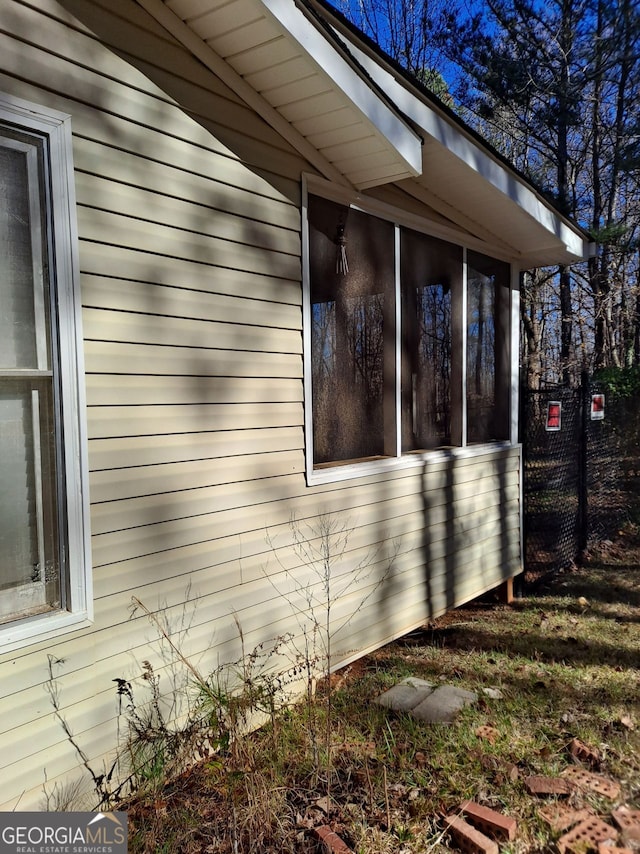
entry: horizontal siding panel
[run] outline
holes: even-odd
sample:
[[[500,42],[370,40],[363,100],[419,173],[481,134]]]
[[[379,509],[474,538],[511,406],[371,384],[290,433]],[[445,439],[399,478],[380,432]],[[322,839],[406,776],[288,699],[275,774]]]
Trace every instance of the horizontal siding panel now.
[[[153,147],[145,153],[116,150],[104,143],[87,139],[77,139],[74,159],[79,197],[82,189],[91,186],[90,177],[98,176],[126,187],[145,188],[150,194],[160,194],[170,199],[187,199],[212,211],[226,213],[294,231],[300,230],[300,215],[298,207],[280,194],[267,182],[248,169],[233,156],[213,150],[205,151],[195,149],[185,162],[180,155],[188,146],[187,142],[176,141],[177,150],[174,163],[160,162]]]
[[[215,574],[219,590],[264,578],[268,566],[269,575],[276,577],[286,568],[294,570],[300,561],[292,547],[293,535],[289,521],[276,525],[262,527],[232,535],[227,534],[225,526],[210,525],[202,529],[208,539],[200,542],[195,541],[184,546],[100,567],[96,574],[96,583],[106,596],[112,589],[124,589],[198,572]],[[393,526],[393,519],[359,524],[349,533],[349,550],[378,550],[386,548],[388,535],[394,539],[394,549],[398,540],[402,550],[414,550],[421,547],[422,527],[418,518],[412,530],[403,530],[403,519],[399,518]],[[307,534],[306,527],[302,525],[299,530]]]
[[[87,102],[88,93],[92,104],[98,105],[101,111],[119,116],[139,125],[142,119],[149,128],[170,128],[177,135],[181,128],[188,139],[192,121],[163,93],[126,63],[105,51],[96,50],[95,42],[88,39],[85,46],[79,46],[76,35],[70,40],[63,29],[58,50],[65,46],[70,54],[69,58],[54,54],[44,40],[51,37],[51,32],[40,28],[36,12],[35,30],[30,30],[30,40],[40,37],[44,46],[31,44],[28,48],[29,61],[25,64],[25,46],[10,36],[0,33],[0,53],[3,58],[3,71],[27,79],[37,85],[46,80],[48,88],[65,95],[68,99]],[[219,98],[219,103],[234,114],[239,124],[248,122],[248,109],[227,98]],[[109,71],[105,74],[93,69],[101,63],[108,63]]]
[[[15,763],[5,769],[6,778],[11,780],[13,789],[21,795],[13,801],[6,801],[7,809],[27,810],[29,803],[32,810],[39,811],[44,810],[44,799],[43,788],[44,784],[50,794],[57,780],[61,783],[72,781],[85,780],[84,790],[88,809],[95,810],[97,798],[87,772],[78,765],[78,756],[71,744],[65,740],[59,740],[46,748],[46,753],[33,753],[26,759]],[[115,720],[110,721],[84,734],[81,740],[83,749],[99,773],[105,770],[101,758],[114,744]],[[38,721],[33,728],[37,731],[42,722]],[[25,742],[28,748],[30,738],[26,737]],[[46,782],[43,767],[46,766]],[[58,724],[59,733],[63,732]]]
[[[220,530],[226,535],[243,535],[249,530],[262,530],[288,523],[290,519],[290,505],[282,501],[279,493],[273,492],[271,503],[262,506],[251,516],[251,527],[243,506],[212,515],[180,520],[179,525],[172,521],[151,526],[147,529],[120,531],[116,534],[107,533],[97,536],[94,528],[93,546],[94,562],[99,565],[113,561],[119,561],[213,539]],[[320,513],[339,513],[348,525],[362,524],[371,518],[381,525],[385,520],[399,516],[417,514],[416,518],[422,519],[425,505],[419,479],[414,474],[404,486],[405,498],[393,481],[372,480],[356,489],[340,486],[305,491],[296,498],[296,515],[303,524],[305,519],[312,519]],[[432,530],[441,530],[447,513],[443,507],[447,500],[445,492],[436,490],[429,494],[427,506]],[[481,482],[464,504],[468,512],[483,508],[486,499],[486,492],[493,493],[492,485]],[[506,484],[502,495],[494,495],[493,500],[519,501],[519,485],[515,479],[512,484]]]
[[[133,314],[125,312],[87,308],[83,310],[83,335],[88,339],[127,343],[184,346],[246,351],[258,353],[262,351],[295,354],[302,354],[302,337],[299,331],[275,330],[269,327],[250,326],[243,323],[225,323],[147,314]]]
[[[303,450],[303,436],[301,428],[262,428],[239,431],[227,431],[178,435],[169,435],[99,439],[91,440],[89,444],[89,461],[91,469],[95,471],[180,462],[221,458],[226,459],[254,453],[266,453],[290,450]]]
[[[208,112],[196,120],[187,116],[167,101],[158,100],[148,110],[140,102],[140,98],[149,97],[137,92],[138,104],[118,94],[111,94],[114,81],[105,79],[102,90],[88,95],[108,116],[108,121],[95,121],[99,111],[86,104],[87,94],[99,88],[90,89],[85,70],[58,60],[52,62],[46,52],[37,52],[26,61],[24,45],[15,46],[11,39],[0,36],[0,50],[3,56],[3,71],[0,77],[2,88],[28,100],[40,100],[59,110],[72,114],[74,134],[89,139],[96,139],[108,145],[117,137],[119,147],[135,153],[141,132],[140,119],[143,115],[149,122],[142,131],[149,138],[144,151],[152,152],[155,159],[172,163],[190,163],[189,151],[196,163],[204,162],[205,175],[209,175],[206,164],[207,150],[215,150],[238,159],[239,155],[260,176],[292,200],[299,196],[299,176],[307,166],[306,162],[297,152],[280,150],[275,146],[282,138],[268,140],[271,134],[269,126],[260,119],[254,129],[254,139],[245,132],[256,121],[253,113],[225,98],[208,97]],[[49,69],[53,65],[48,91],[40,95],[36,94]],[[122,64],[120,71],[126,77],[128,65]]]
[[[100,579],[100,588],[109,608],[115,608],[113,619],[120,621],[133,593],[141,598],[149,608],[179,607],[187,589],[199,609],[205,605],[207,597],[217,597],[218,604],[226,603],[227,613],[240,612],[258,602],[269,611],[290,605],[294,598],[301,609],[310,591],[315,587],[314,598],[323,601],[323,578],[320,552],[316,553],[316,566],[297,566],[289,554],[271,549],[264,553],[207,566],[207,553],[203,546],[189,554],[191,570],[183,575],[173,574],[182,565],[172,561],[176,556],[164,555],[154,568],[150,561],[131,563],[125,577],[126,565]],[[501,540],[487,534],[458,552],[454,539],[444,542],[442,548],[424,553],[418,542],[402,541],[402,551],[395,551],[396,545],[382,544],[376,552],[368,545],[347,553],[332,573],[331,581],[334,593],[334,603],[338,608],[343,593],[355,585],[356,577],[374,582],[379,573],[389,572],[394,584],[406,574],[414,573],[425,588],[448,590],[452,572],[461,571],[461,577],[475,578],[483,568],[493,587],[497,582],[491,572],[514,574],[511,566],[519,564],[520,550],[517,526],[500,530]],[[281,567],[280,558],[291,564],[286,573]],[[109,587],[108,579],[123,582],[117,587]],[[208,558],[217,557],[217,552],[211,552]],[[102,614],[101,619],[108,623],[110,619]],[[399,603],[395,610],[403,610]]]
[[[92,504],[150,495],[166,494],[180,491],[231,483],[246,480],[292,474],[304,471],[304,456],[300,451],[291,452],[287,451],[264,454],[254,454],[214,460],[201,460],[103,471],[93,473],[90,477],[90,495]]]
[[[116,278],[172,287],[180,286],[199,291],[231,295],[243,298],[261,300],[300,306],[302,301],[302,291],[299,279],[288,281],[271,276],[244,272],[240,278],[235,270],[209,266],[185,259],[161,258],[135,250],[94,243],[80,242],[80,261],[83,278],[89,275],[103,277],[108,281]]]
[[[87,34],[96,44],[95,51],[99,42],[151,60],[161,56],[167,67],[173,67],[189,78],[204,85],[209,76],[199,63],[194,63],[187,50],[172,37],[166,29],[138,5],[127,0],[66,0],[64,9],[54,0],[38,0],[37,6],[50,17],[73,29]],[[90,20],[91,27],[86,29],[82,20]],[[215,85],[214,81],[209,81],[209,85]]]
[[[87,402],[89,406],[120,406],[169,405],[184,404],[191,406],[202,404],[290,403],[302,400],[302,383],[298,380],[267,378],[223,377],[203,377],[199,376],[179,377],[167,377],[131,375],[89,374],[86,379]]]
[[[86,307],[168,316],[172,318],[192,318],[201,321],[214,321],[226,323],[236,323],[240,321],[244,324],[264,326],[273,329],[279,328],[301,330],[301,312],[298,307],[255,299],[245,299],[224,294],[210,293],[179,287],[167,287],[159,284],[103,278],[84,274],[82,281],[82,300]],[[215,279],[211,276],[210,287],[215,287]]]
[[[297,507],[301,513],[307,496],[300,496],[302,484],[294,477],[279,477],[234,484],[223,487],[209,487],[150,498],[114,502],[93,508],[92,517],[92,531],[96,534],[170,521],[174,523],[185,518],[218,513],[227,510],[253,506],[256,519],[263,520],[268,509],[257,505],[270,505],[276,500],[280,502],[298,497]],[[478,483],[457,484],[453,495],[458,499],[479,494]],[[398,497],[411,486],[410,482],[390,481],[386,485],[386,499],[391,498],[393,492]],[[318,504],[323,503],[325,512],[338,512],[338,508],[324,496],[320,499],[312,497],[318,513]],[[438,511],[434,506],[430,507],[430,514],[440,513],[446,523],[447,505],[440,504]],[[423,498],[418,490],[413,495],[414,510],[420,509]],[[351,503],[355,497],[352,491],[347,490],[347,504]],[[373,487],[372,491],[377,494],[380,487]],[[363,502],[363,496],[360,490],[359,501]]]
[[[189,634],[183,641],[191,646],[197,627],[201,626],[215,634],[216,646],[237,637],[238,632],[234,617],[238,617],[244,633],[252,633],[261,639],[283,635],[292,628],[292,618],[305,612],[310,604],[326,618],[326,597],[324,580],[320,567],[310,572],[305,568],[295,576],[281,574],[275,582],[264,574],[253,583],[217,590],[215,574],[201,573],[195,583],[186,584],[184,578],[171,578],[141,591],[138,596],[146,608],[161,615],[163,624],[172,627],[172,631],[179,635],[187,592],[192,599],[186,605]],[[415,567],[415,557],[409,554],[395,560],[391,569],[387,560],[377,563],[369,562],[364,573],[355,575],[357,555],[347,562],[351,569],[338,578],[331,575],[330,584],[333,592],[331,610],[335,609],[335,618],[349,609],[353,591],[375,590],[387,572],[394,574],[403,570],[405,564]],[[119,591],[96,602],[96,622],[98,626],[116,625],[130,614],[131,608],[131,591]],[[119,640],[114,652],[121,649]],[[358,556],[366,560],[366,553]]]
[[[110,596],[114,590],[124,591],[147,588],[155,595],[155,584],[168,582],[190,584],[200,593],[206,585],[213,583],[218,594],[230,588],[237,588],[239,600],[244,597],[248,585],[262,582],[269,578],[277,590],[285,589],[286,572],[291,572],[299,584],[304,568],[299,568],[300,558],[290,547],[290,532],[270,528],[249,532],[239,537],[225,537],[102,567],[96,572],[94,581],[96,597]],[[476,559],[467,550],[494,548],[496,542],[519,557],[519,536],[517,506],[512,510],[507,509],[504,516],[476,529],[476,537],[469,538],[460,533],[434,540],[425,547],[423,530],[417,518],[411,530],[391,529],[392,540],[380,539],[379,526],[371,525],[354,528],[349,534],[347,558],[356,562],[368,557],[369,561],[378,560],[387,552],[392,552],[395,567],[402,562],[419,567],[423,577],[427,565],[431,584],[439,572],[446,574],[448,556],[453,562]],[[320,553],[321,543],[309,546],[316,555]],[[249,597],[246,601],[264,601]],[[464,550],[456,557],[457,549]]]
[[[125,344],[90,340],[84,344],[85,366],[87,373],[100,373],[107,368],[110,374],[131,374],[171,376],[226,377],[274,377],[302,379],[302,359],[297,355],[261,352],[260,354],[190,347]]]
[[[211,176],[208,158],[214,151],[238,161],[240,151],[251,173],[260,184],[263,195],[269,195],[269,189],[294,203],[300,198],[299,176],[308,165],[301,157],[278,151],[259,140],[248,139],[241,131],[220,127],[215,121],[218,111],[212,118],[202,117],[199,123],[192,119],[189,133],[185,128],[178,131],[179,136],[173,134],[172,116],[165,116],[164,130],[144,127],[146,157],[152,151],[154,159],[171,165],[188,163],[191,171],[202,172],[208,180]],[[31,77],[25,82],[17,68],[12,73],[3,70],[0,74],[0,84],[3,89],[28,100],[45,102],[53,108],[73,115],[74,153],[81,144],[97,141],[108,146],[117,138],[119,150],[135,153],[139,146],[141,128],[135,121],[109,113],[108,121],[97,121],[100,114],[94,107],[71,99],[65,94],[42,90],[39,79]],[[89,171],[99,171],[99,166],[95,165]],[[97,155],[92,163],[100,164]],[[24,69],[24,54],[21,63]]]
[[[165,256],[195,260],[200,263],[257,273],[266,272],[270,275],[285,279],[300,280],[300,261],[298,256],[259,248],[210,236],[193,234],[180,228],[173,228],[133,218],[94,209],[78,207],[78,225],[80,238],[92,242],[107,243],[154,254],[160,258]]]
[[[122,214],[156,224],[174,228],[178,226],[194,233],[240,243],[244,245],[295,255],[300,255],[300,239],[298,231],[264,223],[255,219],[220,211],[213,206],[215,202],[215,187],[210,188],[213,192],[208,204],[150,191],[146,189],[83,173],[76,173],[76,190],[78,203],[87,207],[93,207],[99,198],[100,209],[111,213]],[[270,201],[269,206],[276,207],[275,203]]]
[[[170,521],[175,523],[184,518],[209,514],[232,508],[244,507],[248,508],[273,500],[274,494],[285,500],[294,497],[299,488],[296,475],[254,480],[243,483],[193,489],[162,495],[111,502],[94,506],[91,513],[92,531],[96,534]]]
[[[28,762],[30,757],[39,753],[47,756],[48,766],[48,750],[61,740],[62,729],[60,723],[52,716],[45,716],[13,731],[13,736],[3,747],[3,762],[9,767],[21,760]],[[66,709],[64,715],[78,741],[84,742],[82,734],[99,726],[103,726],[106,732],[110,731],[110,739],[105,741],[98,755],[106,749],[114,750],[116,743],[116,723],[114,719],[114,697],[102,697],[98,695],[95,699],[91,697],[79,705],[84,716],[79,722],[73,708]],[[62,735],[63,741],[70,753],[74,753],[74,748]],[[40,780],[44,782],[41,761],[40,766]]]
[[[88,438],[92,439],[208,432],[214,429],[222,431],[264,428],[301,426],[303,422],[302,406],[298,404],[265,404],[203,404],[195,406],[149,406],[129,407],[125,406],[93,407],[88,409]]]
[[[185,74],[181,77],[165,72],[156,59],[168,47],[163,43],[151,61],[143,56],[129,64],[107,50],[97,50],[95,41],[48,18],[44,27],[42,16],[22,8],[21,14],[10,19],[11,32],[18,38],[29,42],[30,60],[27,68],[31,80],[47,80],[50,88],[77,100],[86,101],[86,90],[90,87],[92,103],[99,104],[102,109],[154,128],[163,128],[162,117],[175,100],[180,100],[186,110],[196,113],[201,109],[233,127],[240,127],[262,139],[275,149],[288,149],[281,136],[251,111],[234,92],[226,87],[212,74],[199,75],[196,82],[185,78],[193,75]],[[20,47],[15,41],[4,43],[4,38],[0,43],[5,70],[22,77],[18,63]],[[189,66],[196,68],[199,64],[181,52],[174,54],[177,70]],[[190,118],[176,106],[171,125],[189,124]],[[118,41],[135,38],[120,21],[124,32],[118,37]],[[138,44],[129,43],[132,58],[143,53]],[[56,53],[49,51],[52,44],[56,44]],[[66,49],[67,59],[58,55]],[[139,65],[141,72],[132,65]],[[150,81],[157,80],[158,86]]]

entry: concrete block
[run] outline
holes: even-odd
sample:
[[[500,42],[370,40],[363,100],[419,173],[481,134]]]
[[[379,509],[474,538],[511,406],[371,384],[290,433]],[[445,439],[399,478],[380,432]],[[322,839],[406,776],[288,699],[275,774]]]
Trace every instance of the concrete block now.
[[[434,685],[426,681],[412,677],[411,676],[399,683],[377,698],[375,702],[382,706],[396,711],[405,712],[410,712],[431,694],[434,690]]]
[[[460,710],[466,706],[477,702],[477,694],[454,686],[444,685],[437,688],[418,705],[411,710],[411,714],[418,719],[434,723],[449,723],[453,721]]]

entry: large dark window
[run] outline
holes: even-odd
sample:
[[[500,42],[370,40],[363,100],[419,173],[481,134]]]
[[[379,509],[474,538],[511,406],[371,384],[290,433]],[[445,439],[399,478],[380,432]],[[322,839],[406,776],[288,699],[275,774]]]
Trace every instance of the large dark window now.
[[[393,353],[388,348],[393,346],[394,264],[394,230],[390,223],[312,196],[309,206],[311,313],[314,460],[315,464],[384,455],[387,450],[385,438],[385,410],[393,409]]]
[[[467,442],[476,443],[509,438],[509,328],[509,265],[478,253],[469,251],[467,257]]]
[[[453,300],[459,301],[462,287],[462,249],[452,244],[412,231],[401,229],[402,344],[402,448],[404,452],[452,444],[452,422]]]
[[[467,313],[464,317],[464,248],[335,202],[311,195],[308,204],[309,242],[309,321],[313,463],[317,467],[409,454],[431,449],[461,445],[465,442],[464,403],[466,394],[466,444],[508,439],[510,424],[510,265],[470,250],[467,254]]]

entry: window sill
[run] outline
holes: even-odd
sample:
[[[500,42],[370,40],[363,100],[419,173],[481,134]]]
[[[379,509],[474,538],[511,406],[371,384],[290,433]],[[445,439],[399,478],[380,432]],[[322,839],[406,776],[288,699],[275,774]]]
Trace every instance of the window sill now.
[[[51,640],[71,632],[86,628],[92,625],[91,615],[86,611],[76,613],[58,612],[44,616],[40,615],[0,626],[0,656],[28,646]]]
[[[426,451],[414,451],[400,457],[389,457],[330,464],[326,463],[307,472],[307,485],[311,486],[356,479],[360,479],[375,475],[422,468],[427,464],[431,465],[459,459],[469,459],[498,453],[520,446],[506,441],[495,441],[493,442],[462,447],[449,447]]]

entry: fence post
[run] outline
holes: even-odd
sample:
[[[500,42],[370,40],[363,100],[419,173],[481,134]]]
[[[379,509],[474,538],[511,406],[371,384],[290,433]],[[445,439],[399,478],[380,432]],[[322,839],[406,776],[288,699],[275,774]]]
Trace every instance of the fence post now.
[[[587,550],[589,525],[588,512],[588,434],[590,403],[590,384],[587,370],[581,372],[580,397],[580,427],[578,457],[579,472],[578,477],[578,549],[577,562],[581,563]]]

